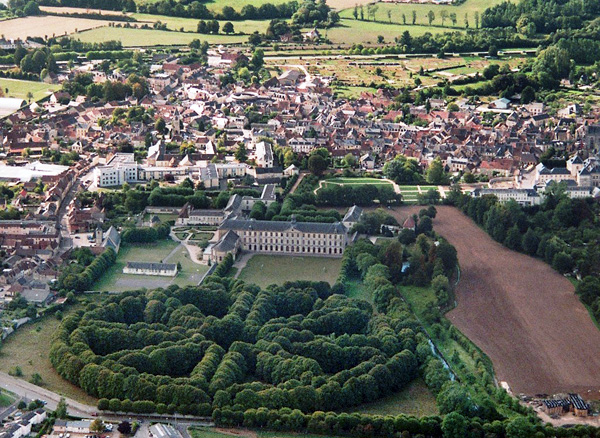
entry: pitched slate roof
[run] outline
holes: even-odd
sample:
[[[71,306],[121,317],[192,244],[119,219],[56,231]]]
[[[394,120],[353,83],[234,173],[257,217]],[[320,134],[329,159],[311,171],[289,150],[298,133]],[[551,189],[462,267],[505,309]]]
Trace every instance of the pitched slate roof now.
[[[224,230],[249,231],[288,232],[294,230],[304,233],[339,234],[345,234],[347,231],[345,226],[341,222],[331,223],[321,223],[299,222],[292,221],[288,222],[278,221],[274,221],[235,219],[228,219],[218,228]]]

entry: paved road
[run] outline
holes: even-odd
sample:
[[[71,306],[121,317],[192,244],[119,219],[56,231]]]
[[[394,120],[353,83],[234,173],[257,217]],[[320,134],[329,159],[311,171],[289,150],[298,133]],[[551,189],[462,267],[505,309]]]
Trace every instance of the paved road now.
[[[46,389],[35,385],[2,372],[0,372],[0,386],[5,389],[14,393],[21,397],[31,400],[36,399],[43,400],[47,402],[46,408],[54,411],[62,396]],[[173,423],[181,430],[185,430],[192,425],[196,425],[209,427],[214,426],[211,419],[206,417],[199,417],[164,415],[153,414],[147,415],[131,413],[127,414],[119,414],[101,413],[102,418],[116,422],[127,420],[132,421],[140,418],[149,420]],[[98,411],[96,407],[84,404],[69,398],[64,397],[67,404],[69,415],[76,417],[87,418],[91,417]],[[184,438],[190,438],[186,431],[183,435]]]
[[[5,389],[27,399],[38,399],[47,401],[47,407],[52,410],[56,408],[61,396],[44,388],[34,385],[28,382],[11,376],[0,371],[0,385]],[[88,417],[97,410],[95,407],[84,404],[68,398],[65,398],[68,408],[68,414],[79,417]]]

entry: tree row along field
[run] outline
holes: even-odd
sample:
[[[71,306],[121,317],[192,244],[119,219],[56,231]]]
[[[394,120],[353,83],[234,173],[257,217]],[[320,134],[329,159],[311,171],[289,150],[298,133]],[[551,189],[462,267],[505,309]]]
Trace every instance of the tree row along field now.
[[[574,293],[573,285],[544,262],[510,250],[497,243],[460,211],[451,207],[438,207],[438,215],[434,221],[436,230],[456,247],[461,267],[461,276],[456,293],[458,306],[447,315],[451,322],[481,348],[492,359],[498,380],[508,382],[514,392],[528,394],[568,392],[578,391],[591,397],[597,397],[600,362],[600,333],[591,320],[587,311]],[[399,212],[393,212],[398,217],[407,215]]]

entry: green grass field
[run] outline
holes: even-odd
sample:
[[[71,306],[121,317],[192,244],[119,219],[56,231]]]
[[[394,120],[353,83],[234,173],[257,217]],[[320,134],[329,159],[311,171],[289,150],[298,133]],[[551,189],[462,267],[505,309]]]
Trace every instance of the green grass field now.
[[[53,316],[46,316],[35,322],[22,327],[3,341],[0,350],[0,371],[9,372],[18,366],[22,369],[24,380],[29,380],[33,373],[39,373],[43,381],[42,386],[47,389],[90,405],[96,405],[97,400],[89,396],[82,390],[66,381],[53,369],[48,356],[54,333],[61,322]],[[83,308],[90,302],[97,302],[103,298],[99,294],[79,297],[80,303],[67,309],[64,313],[64,317]]]
[[[434,12],[435,18],[431,24],[439,26],[437,31],[432,33],[457,30],[452,27],[452,22],[448,17],[445,21],[443,28],[442,23],[441,14],[444,9],[448,14],[455,13],[457,17],[456,27],[465,28],[465,14],[467,14],[470,28],[475,28],[475,11],[481,15],[485,9],[500,3],[505,0],[467,0],[463,4],[456,6],[425,4],[397,3],[377,3],[378,9],[374,18],[380,22],[404,23],[402,14],[405,14],[407,25],[412,25],[412,12],[415,11],[417,16],[415,24],[420,25],[429,25],[427,14],[430,10]],[[354,19],[353,12],[355,7],[351,7],[340,12],[341,17]],[[367,14],[366,6],[364,6],[365,19]],[[390,14],[388,17],[388,10]],[[420,26],[413,26],[416,28]]]
[[[143,245],[139,244],[122,246],[119,252],[116,263],[112,266],[94,286],[95,291],[112,291],[121,292],[145,287],[149,289],[167,286],[171,284],[176,284],[180,286],[196,285],[209,267],[205,265],[197,264],[191,260],[187,249],[176,242],[169,240],[165,240],[154,244]],[[122,271],[128,261],[133,261],[175,263],[181,263],[182,269],[175,277],[151,276],[124,274]]]
[[[7,407],[11,405],[15,400],[16,399],[15,395],[9,392],[4,390],[0,390],[0,407]]]
[[[305,280],[318,281],[326,281],[333,285],[340,274],[342,258],[310,257],[286,256],[262,255],[253,255],[241,272],[238,278],[248,283],[254,283],[264,288],[272,284],[282,284],[287,281]]]
[[[338,26],[327,30],[327,37],[335,44],[348,44],[371,43],[376,43],[379,35],[384,37],[385,42],[393,42],[395,37],[399,37],[404,31],[408,30],[412,36],[421,36],[428,32],[435,34],[443,32],[447,29],[439,27],[431,26],[415,26],[363,21],[359,21],[352,19],[342,19]]]
[[[228,6],[232,7],[239,12],[245,5],[250,4],[258,7],[266,1],[263,0],[210,0],[205,2],[201,2],[210,10],[215,11],[221,11],[223,7]],[[141,4],[149,4],[154,3],[158,0],[137,0],[136,3]],[[289,0],[269,0],[269,3],[274,4],[279,4],[287,2]]]
[[[334,86],[333,91],[337,94],[338,98],[352,99],[356,99],[360,97],[363,92],[376,93],[377,89],[369,87],[353,86]]]
[[[4,93],[4,97],[13,97],[28,100],[27,95],[30,91],[33,95],[33,100],[39,100],[51,94],[52,92],[61,88],[61,86],[57,84],[48,84],[40,82],[0,78],[0,87]]]
[[[353,280],[348,282],[346,285],[346,289],[345,293],[349,298],[353,298],[360,299],[373,303],[373,299],[372,290],[368,289],[360,280]]]
[[[436,403],[435,397],[430,391],[423,380],[419,378],[411,382],[408,386],[398,393],[389,396],[375,402],[348,409],[346,412],[379,415],[385,416],[390,415],[394,416],[400,414],[413,415],[419,417],[439,414]]]
[[[157,216],[160,220],[162,222],[174,221],[176,220],[178,216],[177,214],[161,213],[146,213],[143,217],[143,221],[147,221],[151,220],[154,216]]]
[[[146,14],[136,13],[132,16],[139,21],[153,23],[159,21],[167,24],[167,27],[171,30],[179,30],[182,28],[187,32],[196,32],[197,27],[199,20],[188,18]],[[234,32],[237,33],[250,34],[256,31],[264,33],[268,27],[269,21],[259,20],[246,20],[242,21],[235,21],[231,23],[234,25]],[[196,37],[202,40],[206,37],[210,37],[210,35],[201,35],[199,33]],[[221,30],[226,21],[219,21]]]
[[[193,39],[198,39],[206,41],[210,44],[233,44],[246,42],[248,37],[244,35],[206,35],[194,33],[186,33],[156,30],[104,27],[99,28],[75,34],[73,38],[86,42],[103,42],[113,40],[121,41],[125,47],[148,47],[155,46],[188,45]]]

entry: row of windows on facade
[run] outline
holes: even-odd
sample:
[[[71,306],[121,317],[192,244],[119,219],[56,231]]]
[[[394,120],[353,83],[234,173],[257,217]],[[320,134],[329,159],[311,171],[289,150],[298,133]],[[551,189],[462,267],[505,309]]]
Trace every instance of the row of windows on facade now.
[[[305,253],[328,254],[343,254],[343,248],[336,248],[328,247],[330,248],[310,247],[283,246],[279,245],[265,245],[251,244],[247,246],[249,251],[271,251],[293,253]]]
[[[243,231],[242,234],[244,236],[269,237],[293,237],[298,238],[303,237],[304,239],[325,238],[339,240],[343,239],[343,234],[334,234],[312,233],[306,233],[301,236],[293,236],[286,232],[273,232],[251,231]]]
[[[306,238],[301,240],[286,238],[280,239],[276,239],[271,238],[267,239],[262,239],[264,243],[286,244],[299,245],[306,245],[313,246],[322,245],[320,246],[327,245],[340,246],[344,243],[340,241],[329,241],[309,239]],[[256,239],[243,238],[244,243],[248,244],[256,242]]]

